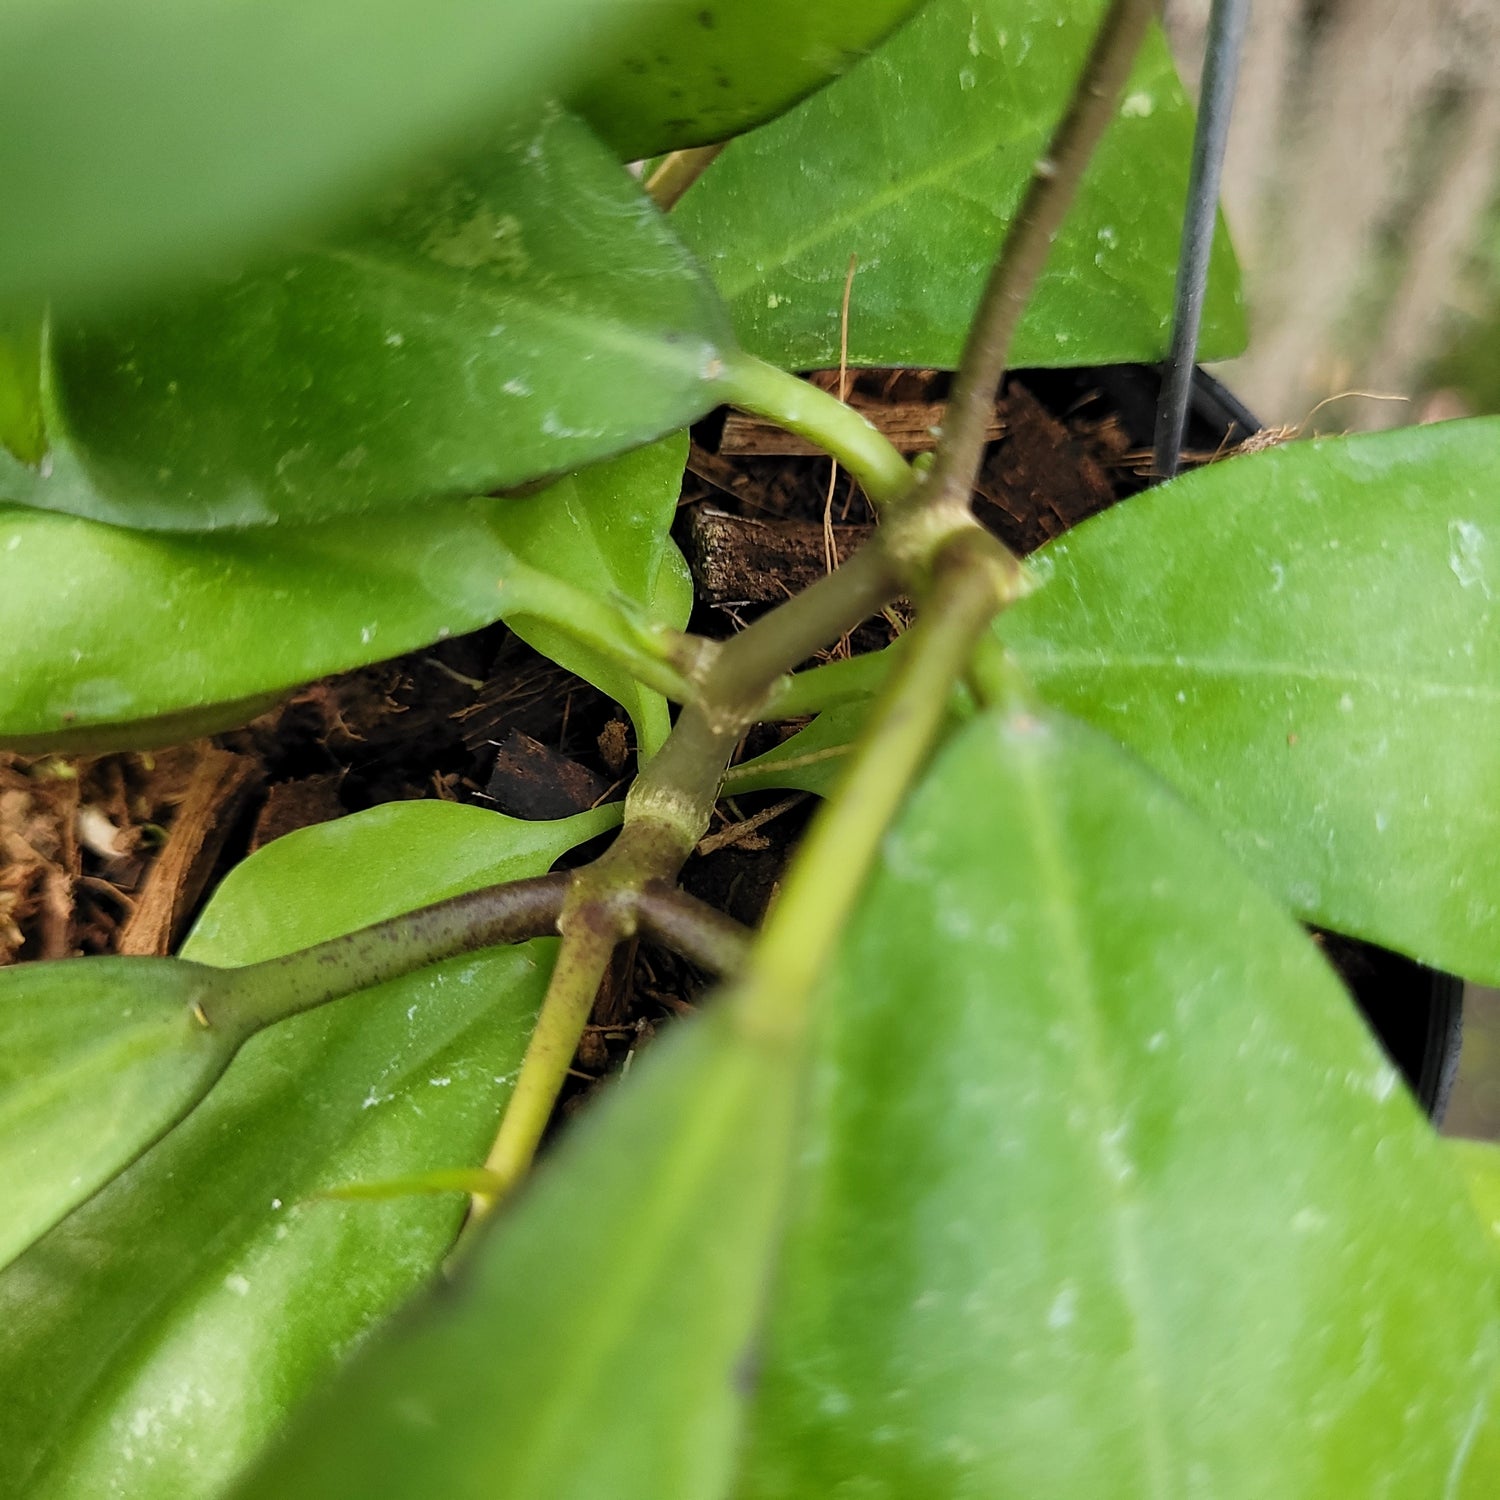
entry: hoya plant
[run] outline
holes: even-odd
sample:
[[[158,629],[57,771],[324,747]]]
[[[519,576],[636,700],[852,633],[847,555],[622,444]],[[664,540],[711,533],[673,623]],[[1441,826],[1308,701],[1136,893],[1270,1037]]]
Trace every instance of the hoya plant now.
[[[1359,937],[1476,981],[1500,983],[1500,426],[1487,419],[1233,456],[1128,499],[1020,561],[976,521],[970,497],[1003,370],[1163,357],[1192,122],[1147,0],[562,0],[442,4],[0,4],[0,741],[21,754],[157,747],[239,725],[310,681],[498,622],[618,702],[633,726],[638,770],[623,800],[548,822],[437,800],[395,803],[276,839],[226,875],[176,956],[21,963],[0,972],[0,1493],[25,1498],[539,1497],[1491,1496],[1500,1488],[1500,1168],[1490,1147],[1439,1140],[1302,924]],[[858,481],[880,525],[844,564],[719,642],[687,632],[692,589],[670,532],[692,423],[727,403],[813,441]],[[812,722],[732,775],[734,788],[799,788],[823,798],[756,933],[678,887],[753,725]],[[717,990],[540,1147],[604,974],[637,934],[720,976]],[[914,463],[805,371],[841,364],[955,371],[935,453]],[[1229,354],[1243,337],[1232,256],[1219,245],[1204,350]],[[887,650],[822,662],[819,653],[900,599],[915,621]]]

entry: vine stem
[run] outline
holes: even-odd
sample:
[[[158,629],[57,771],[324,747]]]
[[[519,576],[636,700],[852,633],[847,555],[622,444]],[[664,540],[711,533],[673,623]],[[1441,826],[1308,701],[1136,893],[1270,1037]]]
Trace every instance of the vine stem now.
[[[252,1031],[459,954],[554,933],[569,890],[569,876],[560,874],[512,882],[467,893],[282,957],[224,971],[227,987],[222,1001],[205,1003],[201,1017],[209,1027],[225,1025]]]
[[[485,1187],[471,1194],[471,1224],[488,1215],[528,1169],[544,1133],[620,935],[614,925],[585,913],[581,921],[565,930],[565,938],[515,1086],[483,1169],[491,1175]]]
[[[931,607],[920,616],[860,738],[838,788],[819,813],[794,859],[778,898],[756,944],[739,994],[744,1026],[781,1032],[800,1028],[814,988],[840,938],[873,863],[878,846],[942,727],[953,684],[965,669],[977,640],[1012,595],[1014,574],[988,534],[977,530],[955,537],[933,563]]]
[[[387,920],[294,953],[239,968],[208,971],[225,982],[223,997],[200,1005],[203,1023],[249,1034],[280,1021],[459,954],[557,934],[563,921],[575,883],[572,874],[559,873],[485,887]],[[716,974],[736,972],[749,945],[748,929],[676,887],[655,885],[630,897],[642,929],[692,962]]]
[[[1156,0],[1114,0],[1099,29],[1067,111],[1042,158],[1037,161],[1020,208],[992,270],[970,329],[945,415],[937,460],[921,489],[935,504],[967,504],[983,451],[987,425],[1015,331],[1097,145],[1113,119],[1137,53],[1157,9]]]
[[[701,646],[622,607],[617,603],[513,558],[502,583],[506,620],[531,617],[599,653],[622,668],[641,683],[680,703],[694,692],[683,665]]]
[[[774,697],[780,678],[906,589],[925,602],[915,639],[895,667],[838,792],[816,820],[752,956],[750,978],[737,992],[741,1025],[764,1032],[802,1025],[811,991],[845,925],[887,826],[939,730],[948,698],[992,616],[1027,585],[1020,562],[976,523],[969,504],[989,414],[1015,328],[1092,153],[1109,122],[1155,8],[1151,0],[1112,0],[1066,114],[1035,174],[987,284],[966,345],[934,467],[921,479],[871,423],[824,391],[743,353],[728,356],[720,383],[729,401],[817,441],[854,475],[888,521],[848,563],[761,618],[714,653],[671,734],[631,788],[621,837],[592,868],[575,877],[577,932],[564,934],[562,979],[549,994],[541,1023],[549,1040],[524,1112],[512,1128],[509,1110],[497,1142],[500,1180],[515,1182],[530,1162],[567,1064],[556,1057],[575,1048],[610,951],[633,931],[634,914],[619,897],[654,882],[672,882],[708,824],[734,744]],[[475,1198],[481,1212],[497,1200]]]
[[[741,350],[727,356],[719,383],[728,402],[819,444],[854,476],[877,509],[896,504],[913,488],[914,470],[879,430],[858,412],[826,391]]]
[[[886,603],[898,585],[891,561],[880,547],[866,547],[844,567],[824,577],[727,642],[716,653],[663,748],[645,765],[627,797],[625,826],[616,842],[592,865],[575,873],[559,926],[564,939],[539,1019],[486,1165],[496,1185],[473,1195],[467,1230],[487,1216],[525,1174],[539,1146],[614,947],[656,919],[652,909],[640,912],[640,893],[659,895],[672,888],[682,867],[709,824],[727,763],[744,731],[757,720],[772,689],[783,675]]]

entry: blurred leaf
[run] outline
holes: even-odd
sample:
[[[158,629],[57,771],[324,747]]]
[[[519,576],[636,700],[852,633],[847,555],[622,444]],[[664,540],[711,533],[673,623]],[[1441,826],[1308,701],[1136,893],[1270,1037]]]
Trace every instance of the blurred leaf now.
[[[0,668],[0,743],[19,749],[98,748],[166,744],[243,722],[305,682],[469,631],[524,609],[529,599],[507,539],[515,523],[529,544],[550,509],[650,517],[665,526],[666,493],[675,494],[682,463],[675,441],[592,468],[526,500],[480,499],[435,503],[419,511],[385,513],[352,526],[346,520],[193,536],[134,532],[47,512],[0,507],[0,637],[8,643]],[[594,588],[599,562],[580,542],[536,560],[550,572]],[[667,572],[674,550],[643,520],[619,537],[615,556],[662,557]],[[666,619],[673,601],[671,586],[635,602]],[[644,561],[632,569],[617,561],[623,579],[643,576]],[[566,664],[596,665],[574,647]],[[570,523],[559,519],[550,529],[566,537]]]
[[[1500,420],[1481,420],[1299,445],[1220,463],[1130,500],[1052,543],[1032,560],[1046,586],[1004,617],[1000,632],[1045,697],[1099,725],[1140,754],[1210,818],[1248,869],[1313,923],[1356,935],[1472,978],[1500,982],[1500,634],[1494,593],[1500,589]]]
[[[0,1203],[0,1262],[2,1266],[160,1137],[205,1095],[231,1059],[242,1036],[221,1026],[207,1027],[194,1018],[193,1008],[215,996],[214,976],[197,966],[170,960],[118,959],[25,963],[0,969]]]
[[[623,46],[597,53],[598,63],[570,96],[573,106],[625,160],[636,160],[670,150],[722,140],[772,117],[854,64],[920,4],[920,0],[771,0],[721,0],[705,5],[702,0],[637,4],[641,19],[631,18]]]
[[[1464,1193],[1439,1144],[1314,948],[1165,789],[1080,725],[1021,714],[985,716],[960,732],[903,813],[849,934],[815,1045],[816,1071],[740,1496],[1120,1497],[1203,1494],[1222,1500],[1443,1493],[1500,1362],[1497,1278]]]
[[[615,599],[655,623],[685,630],[693,605],[693,583],[684,558],[671,537],[688,449],[685,433],[613,462],[615,494],[607,501],[600,497],[594,469],[559,481],[539,495],[508,500],[503,516],[504,536],[519,558],[596,594]],[[555,625],[519,613],[509,621],[515,633],[545,655],[579,675],[626,708],[636,726],[637,742],[649,751],[658,748],[670,726],[665,699],[600,652],[577,642]]]
[[[6,234],[0,238],[0,303],[19,294],[98,295],[264,242],[294,220],[326,216],[419,150],[458,137],[501,100],[515,110],[565,86],[600,48],[627,46],[633,6],[617,0],[451,0],[416,8],[397,0],[198,0],[190,6],[155,6],[136,0],[11,0],[0,6],[0,182],[4,182]]]
[[[0,450],[26,463],[39,461],[46,449],[40,386],[41,360],[41,318],[16,309],[10,312],[0,309]]]
[[[1496,1248],[1500,1250],[1500,1148],[1494,1142],[1452,1139],[1445,1142],[1446,1148],[1466,1182],[1475,1209]]]
[[[1500,1491],[1500,1378],[1491,1384],[1489,1403],[1475,1415],[1477,1419],[1463,1454],[1463,1464],[1450,1480],[1449,1491],[1457,1500],[1489,1500]],[[1451,1159],[1455,1162],[1468,1187],[1472,1201],[1495,1249],[1500,1249],[1500,1149],[1493,1142],[1453,1139],[1443,1142]]]
[[[327,1188],[482,1160],[528,1037],[553,945],[541,943],[461,957],[277,1026],[249,1043],[207,1100],[161,1144],[0,1276],[0,1492],[61,1500],[198,1500],[217,1493],[360,1338],[431,1275],[451,1245],[464,1205],[449,1196],[354,1204],[323,1201]],[[211,901],[184,951],[201,962],[243,965],[481,886],[544,872],[557,856],[611,821],[595,813],[553,824],[527,824],[470,806],[429,801],[392,804],[283,837],[236,867]]]
[[[746,349],[790,369],[838,364],[842,291],[851,255],[858,256],[848,323],[849,362],[954,368],[996,250],[1071,92],[1102,13],[1102,0],[1059,7],[1054,0],[935,0],[865,64],[773,124],[729,146],[673,213],[674,225],[714,273]],[[1160,359],[1166,352],[1193,120],[1161,35],[1150,37],[1117,121],[1098,151],[1020,328],[1011,364],[1050,366]],[[1236,353],[1245,340],[1237,274],[1227,235],[1218,235],[1200,350],[1206,358]]]
[[[820,670],[818,701],[828,704],[809,724],[766,752],[730,768],[724,781],[727,796],[766,789],[795,789],[826,797],[833,793],[848,758],[868,718],[875,694],[881,689],[907,638],[904,634],[880,650],[826,664]],[[972,701],[964,690],[955,690],[950,707],[949,727],[955,726],[972,713]],[[838,673],[837,684],[829,674]]]
[[[236,1495],[290,1500],[380,1496],[393,1500],[551,1500],[595,1495],[617,1500],[713,1500],[726,1494],[738,1438],[744,1361],[767,1282],[786,1169],[799,1068],[778,1044],[745,1037],[723,1007],[657,1043],[642,1065],[583,1120],[521,1199],[490,1228],[444,1297],[358,1361],[334,1390],[292,1427],[288,1440]]]
[[[352,1182],[325,1189],[319,1196],[334,1199],[379,1201],[413,1195],[455,1193],[496,1195],[506,1184],[498,1174],[481,1167],[475,1168],[437,1168],[427,1172],[406,1175],[401,1177]]]
[[[0,458],[0,497],[130,526],[188,530],[320,520],[347,513],[504,488],[563,473],[678,429],[716,404],[720,352],[733,338],[715,292],[635,182],[581,124],[552,110],[539,121],[493,137],[464,160],[431,167],[355,229],[111,319],[54,326],[44,386],[52,451],[36,470]]]

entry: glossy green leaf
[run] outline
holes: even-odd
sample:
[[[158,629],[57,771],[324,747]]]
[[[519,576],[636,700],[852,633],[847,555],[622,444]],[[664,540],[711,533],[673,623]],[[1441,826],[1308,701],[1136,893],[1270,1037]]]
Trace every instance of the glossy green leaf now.
[[[590,471],[558,481],[540,495],[509,500],[503,515],[504,536],[518,557],[531,565],[564,577],[572,584],[621,603],[653,623],[684,631],[693,606],[693,583],[685,560],[670,536],[688,450],[686,433],[615,461],[616,496],[602,501]],[[511,628],[532,646],[591,683],[626,708],[636,726],[637,740],[648,752],[659,747],[670,727],[666,701],[659,693],[644,687],[611,657],[576,640],[554,624],[518,613],[510,619]]]
[[[841,300],[851,254],[858,257],[848,321],[848,358],[854,364],[901,364],[953,368],[998,245],[1070,93],[1103,9],[1102,0],[1059,6],[1053,0],[935,0],[866,63],[773,124],[731,144],[674,212],[675,225],[716,276],[746,349],[791,369],[839,363]],[[1192,127],[1191,114],[1160,34],[1150,38],[1115,125],[1102,143],[1021,325],[1011,363],[1048,366],[1160,359],[1166,351]],[[1236,272],[1226,235],[1218,235],[1201,348],[1207,358],[1237,352],[1245,335]]]
[[[39,461],[46,447],[40,388],[41,368],[41,318],[18,309],[8,312],[0,309],[0,450],[23,462],[32,463]]]
[[[114,318],[53,326],[43,386],[51,453],[35,470],[0,457],[0,497],[131,526],[188,530],[310,520],[510,487],[577,468],[680,428],[718,402],[715,381],[732,334],[714,290],[633,180],[579,122],[552,110],[532,125],[495,136],[462,161],[433,165],[355,228]]]
[[[1468,977],[1500,982],[1500,624],[1494,594],[1500,590],[1500,421],[1487,419],[1294,446],[1224,462],[1132,499],[1053,543],[1033,560],[1046,586],[1006,615],[1001,633],[1045,697],[1106,729],[1143,756],[1219,826],[1246,867],[1312,922],[1372,940]]]
[[[0,507],[0,636],[7,644],[0,666],[0,743],[20,749],[95,748],[164,744],[243,722],[303,682],[402,653],[534,607],[508,541],[514,523],[524,547],[541,531],[560,538],[556,552],[537,563],[582,587],[596,588],[601,563],[586,534],[567,521],[544,522],[548,509],[640,517],[612,534],[611,560],[623,592],[632,593],[653,560],[672,579],[665,510],[681,479],[681,447],[671,441],[570,477],[528,500],[480,499],[436,503],[417,513],[385,513],[349,526],[347,521],[189,536],[129,531],[42,511]],[[672,584],[631,601],[645,613],[669,620],[678,608]],[[549,640],[568,665],[597,671],[594,656]],[[600,685],[624,688],[615,675]]]
[[[1500,1147],[1493,1142],[1453,1139],[1446,1142],[1447,1149],[1467,1184],[1473,1205],[1497,1250],[1500,1250]]]
[[[618,826],[623,809],[616,803],[556,821],[520,820],[472,805],[425,800],[385,804],[278,838],[232,869],[198,918],[182,950],[184,957],[221,967],[240,966],[310,946],[330,937],[475,889],[545,873],[562,854]]]
[[[198,1500],[217,1493],[361,1337],[431,1275],[450,1245],[464,1206],[452,1196],[355,1203],[328,1201],[328,1188],[482,1161],[527,1039],[552,946],[545,943],[461,957],[278,1026],[248,1044],[206,1102],[160,1145],[0,1275],[0,1493],[58,1500]],[[213,964],[250,963],[484,884],[543,872],[559,854],[608,825],[608,814],[530,825],[473,807],[432,801],[388,805],[279,839],[236,868],[212,899],[184,951]]]
[[[450,0],[417,9],[399,0],[198,0],[192,5],[160,6],[133,0],[9,0],[0,7],[0,182],[4,182],[6,234],[0,238],[0,302],[20,293],[97,294],[265,241],[291,220],[325,216],[417,150],[452,138],[504,99],[515,109],[565,87],[601,48],[628,44],[628,25],[642,19],[619,0]]]
[[[768,1280],[799,1074],[796,1060],[773,1043],[748,1040],[722,1009],[672,1035],[592,1112],[519,1202],[491,1228],[444,1297],[357,1363],[327,1400],[309,1409],[284,1446],[235,1495],[280,1500],[364,1500],[375,1493],[392,1500],[549,1500],[596,1495],[618,1500],[714,1500],[726,1494],[738,1438],[744,1362]]]
[[[869,700],[826,710],[802,729],[768,751],[730,769],[724,784],[727,795],[772,789],[801,790],[826,798],[834,788],[869,712]]]
[[[1028,1497],[1211,1495],[1218,1500],[1445,1494],[1500,1360],[1500,1278],[1444,1151],[1313,946],[1168,791],[1082,725],[1021,712],[980,717],[944,751],[888,839],[826,1000],[807,1136],[802,1144],[741,1497]]]
[[[725,779],[726,795],[773,789],[802,790],[825,798],[832,794],[869,715],[875,693],[881,688],[907,637],[901,636],[880,651],[825,665],[815,671],[822,677],[817,700],[828,705],[808,724],[770,750],[730,768]],[[953,695],[949,724],[956,725],[972,711],[972,700],[961,689]],[[828,674],[838,673],[837,684]]]
[[[0,1218],[0,1262],[2,1266],[162,1135],[203,1097],[228,1064],[242,1035],[198,1023],[192,1009],[212,996],[211,978],[198,968],[166,960],[102,959],[25,964],[0,969]]]
[[[1456,1164],[1469,1189],[1471,1200],[1495,1250],[1500,1250],[1500,1149],[1494,1142],[1454,1139],[1444,1142],[1451,1160]],[[1500,1491],[1500,1378],[1492,1385],[1489,1402],[1480,1415],[1467,1448],[1460,1481],[1452,1490],[1455,1500],[1488,1500]]]
[[[854,64],[920,4],[921,0],[732,0],[657,0],[637,6],[641,18],[632,17],[622,46],[601,52],[596,66],[570,95],[573,106],[626,161],[667,151],[722,140],[770,118]]]

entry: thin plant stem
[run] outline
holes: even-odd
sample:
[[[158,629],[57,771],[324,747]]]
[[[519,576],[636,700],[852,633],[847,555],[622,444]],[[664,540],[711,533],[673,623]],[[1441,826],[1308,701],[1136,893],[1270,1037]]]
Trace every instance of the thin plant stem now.
[[[719,142],[710,145],[679,150],[667,154],[645,182],[645,190],[663,212],[669,212],[723,150],[727,142]]]
[[[894,504],[909,492],[915,479],[912,468],[890,442],[869,420],[826,391],[742,351],[727,356],[720,382],[726,401],[820,445],[854,476],[877,509]]]
[[[471,1195],[471,1223],[483,1219],[527,1172],[543,1136],[620,935],[612,925],[589,916],[583,925],[568,928],[512,1093],[483,1169],[493,1175],[493,1184]]]
[[[753,938],[750,930],[712,907],[661,881],[646,884],[637,897],[636,910],[641,932],[689,960],[698,967],[721,977],[733,977],[744,965]]]
[[[576,878],[564,916],[564,943],[538,1035],[546,1034],[534,1063],[530,1052],[488,1165],[506,1185],[519,1179],[533,1155],[614,946],[634,929],[635,908],[623,898],[655,882],[672,882],[709,822],[734,745],[777,693],[779,678],[910,586],[929,601],[861,739],[838,793],[821,811],[799,853],[732,1004],[740,1026],[763,1035],[801,1028],[808,1001],[858,896],[881,838],[937,734],[952,691],[991,617],[1026,586],[1018,560],[974,521],[968,502],[993,399],[1013,331],[1094,146],[1107,126],[1154,8],[1149,0],[1114,0],[1073,99],[987,286],[961,365],[936,466],[918,489],[914,471],[877,429],[833,396],[746,354],[728,355],[720,381],[728,401],[817,441],[857,478],[873,503],[891,513],[891,523],[849,561],[724,644],[708,663],[666,743],[644,769],[627,798],[625,829],[602,858]],[[481,1213],[496,1201],[486,1194],[474,1200]]]
[[[1096,147],[1112,120],[1135,58],[1157,8],[1155,0],[1112,0],[1066,113],[1043,156],[1036,163],[1022,203],[990,275],[969,332],[945,415],[937,459],[919,494],[924,504],[967,506],[983,452],[985,435],[999,382],[1006,368],[1013,336]]]
[[[642,684],[679,703],[687,700],[695,691],[681,664],[694,655],[697,647],[678,632],[661,627],[605,598],[544,571],[515,561],[501,587],[508,620],[531,616],[614,662]]]
[[[1005,601],[1011,573],[985,545],[985,535],[957,538],[935,563],[933,603],[910,632],[910,641],[874,709],[836,792],[819,813],[795,857],[753,953],[741,994],[746,1026],[778,1031],[799,1029],[813,990],[824,971],[864,885],[881,840],[940,731],[948,706],[952,686],[964,669],[976,642]]]
[[[965,680],[976,702],[984,708],[991,708],[1007,702],[1014,694],[1016,670],[1010,662],[998,638],[987,632],[978,640],[968,663]]]
[[[619,838],[591,867],[575,873],[562,919],[563,943],[539,1021],[487,1163],[501,1185],[472,1197],[471,1225],[486,1217],[525,1173],[538,1147],[615,945],[661,915],[659,911],[641,912],[640,893],[671,885],[709,824],[727,764],[742,734],[757,719],[771,690],[793,667],[888,602],[896,586],[892,564],[880,547],[866,547],[835,573],[826,576],[720,647],[664,746],[642,770],[626,799],[626,823]]]
[[[228,1024],[252,1031],[459,954],[556,933],[570,884],[568,875],[558,874],[507,883],[460,895],[285,956],[225,972],[232,978],[223,1002],[207,1004],[206,1024]]]

